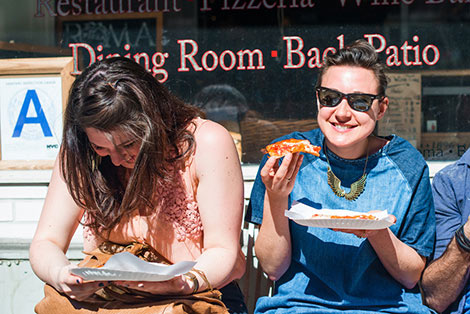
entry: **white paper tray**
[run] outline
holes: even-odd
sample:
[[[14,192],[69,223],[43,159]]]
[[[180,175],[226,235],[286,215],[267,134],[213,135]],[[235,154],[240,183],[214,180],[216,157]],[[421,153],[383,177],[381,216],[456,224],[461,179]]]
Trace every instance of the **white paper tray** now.
[[[142,260],[127,251],[113,255],[102,268],[88,268],[84,267],[71,269],[71,273],[81,277],[85,280],[124,281],[165,281],[185,273],[192,269],[196,262],[192,261],[184,261],[169,265],[147,262]]]
[[[394,224],[390,220],[386,210],[372,213],[368,213],[338,209],[323,209],[319,210],[299,202],[294,202],[290,210],[285,210],[285,216],[301,225],[315,227],[337,229],[355,229],[370,230],[383,229],[389,227]],[[315,214],[343,216],[363,214],[368,214],[376,216],[378,220],[359,219],[349,218],[319,218],[317,217],[311,218]]]

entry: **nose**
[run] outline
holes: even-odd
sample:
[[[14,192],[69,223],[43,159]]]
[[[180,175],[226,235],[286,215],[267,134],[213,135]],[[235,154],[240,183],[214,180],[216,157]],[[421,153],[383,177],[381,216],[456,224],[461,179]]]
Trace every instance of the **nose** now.
[[[113,152],[112,150],[109,154],[110,157],[112,162],[115,166],[119,166],[126,160],[124,155],[119,152],[115,150]]]
[[[344,96],[336,107],[335,114],[338,118],[338,120],[349,119],[351,116],[351,112],[352,108],[349,105],[346,98]]]

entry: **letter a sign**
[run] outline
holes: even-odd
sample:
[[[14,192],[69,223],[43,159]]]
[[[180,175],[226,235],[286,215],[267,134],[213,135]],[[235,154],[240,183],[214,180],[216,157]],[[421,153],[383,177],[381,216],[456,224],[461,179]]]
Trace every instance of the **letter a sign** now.
[[[26,77],[0,78],[0,120],[1,160],[54,160],[60,147],[62,128],[62,85],[60,77],[46,76],[48,77]]]
[[[36,90],[27,90],[26,96],[23,103],[15,128],[14,127],[13,137],[20,137],[22,129],[25,124],[39,124],[45,137],[51,137],[52,134],[45,115],[40,103]],[[35,117],[27,117],[28,109],[31,103],[33,103],[37,116]]]

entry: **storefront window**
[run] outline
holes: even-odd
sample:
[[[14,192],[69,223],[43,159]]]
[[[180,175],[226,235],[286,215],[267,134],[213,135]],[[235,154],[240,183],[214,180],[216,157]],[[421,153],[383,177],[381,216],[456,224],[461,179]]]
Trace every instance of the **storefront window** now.
[[[209,118],[218,121],[229,129],[238,145],[243,163],[258,163],[262,155],[260,149],[277,137],[293,131],[304,131],[316,127],[316,112],[314,86],[318,69],[324,56],[359,38],[367,39],[377,50],[390,69],[390,110],[377,129],[380,135],[395,133],[407,139],[420,150],[427,160],[456,160],[470,146],[470,59],[467,52],[470,41],[470,1],[461,0],[177,0],[15,0],[0,3],[0,59],[60,57],[70,56],[73,61],[72,75],[77,75],[90,63],[115,55],[127,56],[143,65],[173,92],[186,101],[202,107]],[[13,113],[9,119],[17,119]],[[2,139],[10,134],[1,134]],[[1,123],[7,123],[3,117]]]

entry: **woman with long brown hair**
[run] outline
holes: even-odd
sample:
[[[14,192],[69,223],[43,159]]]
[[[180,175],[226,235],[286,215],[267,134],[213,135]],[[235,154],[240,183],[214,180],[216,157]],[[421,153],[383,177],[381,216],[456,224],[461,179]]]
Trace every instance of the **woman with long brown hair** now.
[[[112,283],[157,295],[187,295],[213,287],[221,289],[223,300],[232,312],[243,312],[244,306],[243,296],[234,281],[243,275],[245,264],[239,243],[243,206],[243,181],[238,157],[232,138],[222,126],[202,118],[199,110],[174,96],[148,72],[134,61],[121,57],[116,57],[97,62],[86,68],[73,84],[65,113],[62,146],[55,165],[40,220],[30,250],[31,265],[38,277],[71,299],[85,300],[109,282],[98,281],[87,282],[69,271],[74,267],[64,254],[80,222],[84,225],[84,251],[89,252],[106,242],[124,245],[137,242],[150,246],[172,263],[188,260],[197,261],[192,276],[183,275],[161,282],[126,281]]]

